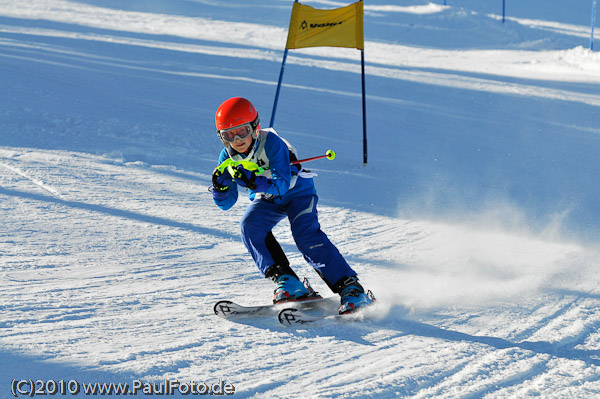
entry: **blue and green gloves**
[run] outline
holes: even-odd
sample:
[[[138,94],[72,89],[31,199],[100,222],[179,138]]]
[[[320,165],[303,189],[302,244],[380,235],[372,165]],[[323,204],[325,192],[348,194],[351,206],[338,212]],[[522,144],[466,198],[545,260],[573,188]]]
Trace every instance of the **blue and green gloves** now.
[[[221,171],[217,167],[212,174],[212,185],[211,192],[215,200],[224,200],[228,195],[229,187],[233,181],[240,186],[245,187],[251,190],[259,192],[265,192],[268,187],[268,180],[266,177],[256,175],[255,171],[246,170],[243,165],[237,165],[234,170],[234,176],[232,177],[228,170]]]

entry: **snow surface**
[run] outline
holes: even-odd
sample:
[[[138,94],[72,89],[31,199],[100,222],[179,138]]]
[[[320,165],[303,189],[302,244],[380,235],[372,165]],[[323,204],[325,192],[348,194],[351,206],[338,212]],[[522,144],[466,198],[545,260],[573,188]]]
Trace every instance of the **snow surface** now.
[[[447,6],[416,0],[394,2],[370,0],[365,4],[369,164],[363,167],[359,52],[348,49],[306,49],[289,52],[275,126],[306,158],[334,148],[339,157],[305,165],[316,173],[322,227],[377,296],[379,303],[369,321],[347,324],[331,322],[304,329],[287,329],[269,317],[229,322],[212,315],[212,305],[222,298],[255,305],[269,302],[273,283],[260,277],[240,241],[238,221],[248,202],[244,199],[229,212],[219,211],[207,190],[221,145],[214,133],[214,110],[224,99],[238,94],[252,99],[268,126],[292,1],[118,0],[0,0],[0,382],[0,398],[9,397],[12,379],[48,379],[93,382],[227,381],[235,386],[235,397],[587,398],[600,397],[600,291],[599,287],[600,193],[600,53],[588,50],[591,2],[507,2],[507,21],[500,23],[501,2],[449,1]],[[307,275],[319,292],[332,295],[296,250],[286,221],[275,230],[299,275]],[[346,4],[338,1],[305,2],[321,9]]]

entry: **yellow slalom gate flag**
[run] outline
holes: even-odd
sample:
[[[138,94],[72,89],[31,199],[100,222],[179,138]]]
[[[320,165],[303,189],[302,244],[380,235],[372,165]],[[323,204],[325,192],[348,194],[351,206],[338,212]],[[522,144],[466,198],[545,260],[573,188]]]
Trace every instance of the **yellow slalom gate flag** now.
[[[316,9],[310,6],[294,2],[291,16],[286,48],[291,49],[326,46],[331,47],[342,47],[364,49],[363,6],[363,2],[359,1],[344,7],[330,10]]]

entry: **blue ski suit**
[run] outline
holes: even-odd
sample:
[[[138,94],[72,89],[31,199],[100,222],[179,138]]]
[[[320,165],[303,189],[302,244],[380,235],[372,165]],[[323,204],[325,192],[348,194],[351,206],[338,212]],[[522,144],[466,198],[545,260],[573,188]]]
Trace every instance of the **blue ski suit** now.
[[[338,282],[344,278],[356,275],[339,251],[321,229],[317,215],[317,206],[318,198],[312,176],[290,164],[290,145],[270,128],[262,130],[253,144],[250,154],[238,154],[230,148],[224,148],[219,157],[219,165],[230,157],[234,160],[249,160],[265,168],[264,176],[268,178],[268,184],[266,192],[249,191],[248,196],[252,202],[240,221],[242,240],[263,276],[268,269],[277,263],[269,248],[268,235],[277,223],[287,216],[295,243],[307,262],[312,266],[331,288]],[[222,210],[229,210],[238,200],[238,187],[235,182],[230,185],[227,196],[220,200],[215,198],[215,202]]]

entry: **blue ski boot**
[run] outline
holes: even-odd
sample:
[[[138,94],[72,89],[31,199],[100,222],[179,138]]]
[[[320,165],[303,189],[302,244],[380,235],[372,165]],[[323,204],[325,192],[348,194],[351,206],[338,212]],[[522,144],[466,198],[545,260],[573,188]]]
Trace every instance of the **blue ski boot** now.
[[[307,279],[304,279],[304,283],[300,281],[298,277],[288,265],[281,266],[275,265],[268,269],[265,275],[271,279],[278,285],[274,291],[273,300],[274,305],[286,302],[300,301],[305,300],[322,298],[319,294],[312,289]]]
[[[366,292],[360,283],[358,283],[358,278],[354,276],[345,279],[340,285],[341,286],[339,292],[341,299],[341,304],[338,310],[338,314],[346,314],[354,312],[360,308],[371,305],[375,300],[374,296],[370,290]]]
[[[289,275],[281,275],[276,279],[277,286],[274,291],[273,302],[275,304],[291,301],[299,300],[309,296],[310,293],[303,283],[298,280],[295,276]]]

